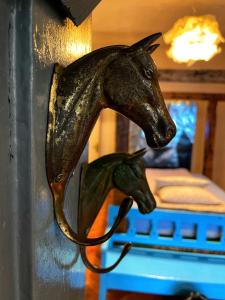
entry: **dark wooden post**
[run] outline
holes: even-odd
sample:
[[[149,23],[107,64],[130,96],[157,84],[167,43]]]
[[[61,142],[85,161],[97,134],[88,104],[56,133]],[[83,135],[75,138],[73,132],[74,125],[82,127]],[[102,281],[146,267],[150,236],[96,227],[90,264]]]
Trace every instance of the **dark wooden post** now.
[[[65,50],[72,51],[72,61],[76,59],[76,55],[81,55],[90,50],[90,39],[91,26],[90,19],[84,22],[84,27],[76,27],[69,19],[65,22],[55,7],[55,1],[35,0],[0,0],[0,133],[0,278],[0,298],[7,300],[62,300],[79,300],[84,299],[85,269],[80,260],[76,261],[78,248],[64,237],[59,230],[54,218],[52,196],[47,182],[45,162],[45,147],[49,94],[54,64],[58,62],[68,64],[69,55]],[[76,227],[76,218],[80,171],[81,163],[88,158],[85,151],[74,173],[74,177],[68,189],[66,213],[72,226]],[[78,53],[74,50],[78,49],[81,42],[85,45],[83,53]],[[67,47],[68,38],[71,42],[71,48]]]
[[[218,101],[215,99],[208,102],[207,116],[206,120],[205,137],[204,162],[203,173],[203,174],[212,179],[213,167],[214,148],[215,142],[216,123],[216,119],[217,113],[216,115],[217,105]]]

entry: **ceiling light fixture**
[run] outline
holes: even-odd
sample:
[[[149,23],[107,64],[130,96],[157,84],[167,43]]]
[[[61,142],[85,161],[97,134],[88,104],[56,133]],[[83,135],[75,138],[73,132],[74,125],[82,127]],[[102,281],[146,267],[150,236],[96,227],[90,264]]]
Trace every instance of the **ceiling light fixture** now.
[[[178,63],[188,63],[189,65],[197,61],[201,60],[205,61],[209,61],[212,57],[221,52],[221,47],[220,49],[219,44],[225,41],[219,29],[218,23],[215,17],[211,15],[207,15],[203,16],[187,16],[177,20],[171,30],[170,30],[164,35],[164,39],[165,43],[171,45],[167,53],[168,56]]]

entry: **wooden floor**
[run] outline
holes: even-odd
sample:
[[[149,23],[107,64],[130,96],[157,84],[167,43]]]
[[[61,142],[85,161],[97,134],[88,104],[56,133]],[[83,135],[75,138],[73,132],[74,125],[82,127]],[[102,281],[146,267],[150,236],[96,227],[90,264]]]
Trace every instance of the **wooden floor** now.
[[[177,300],[182,298],[175,297],[171,297],[159,296],[136,293],[131,293],[115,291],[110,291],[107,296],[107,300],[162,300],[166,299]],[[114,194],[113,190],[109,195],[107,200],[101,210],[98,217],[95,222],[90,233],[89,237],[97,237],[103,235],[106,227],[107,221],[107,217],[108,205],[113,202]],[[99,275],[88,270],[86,272],[86,283],[85,296],[85,300],[98,300],[99,280]],[[100,246],[95,246],[93,247],[88,247],[87,250],[89,260],[96,265],[100,266]]]

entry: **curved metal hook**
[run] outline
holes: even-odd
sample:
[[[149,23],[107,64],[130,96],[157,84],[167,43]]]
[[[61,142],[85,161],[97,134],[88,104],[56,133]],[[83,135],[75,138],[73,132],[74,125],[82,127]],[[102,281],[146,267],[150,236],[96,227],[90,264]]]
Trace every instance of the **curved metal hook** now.
[[[109,239],[113,234],[117,228],[132,206],[134,200],[130,197],[124,199],[121,205],[119,210],[118,215],[113,225],[109,231],[104,235],[100,237],[96,238],[89,238],[83,237],[74,232],[73,230],[68,223],[65,217],[65,215],[63,209],[63,205],[64,193],[58,193],[54,195],[54,210],[56,219],[59,227],[66,237],[72,241],[82,246],[94,246],[103,243]]]
[[[85,246],[80,246],[80,251],[82,260],[86,267],[93,272],[98,273],[107,273],[113,270],[117,266],[130,250],[132,246],[132,244],[130,243],[126,243],[124,246],[122,251],[118,259],[114,264],[110,266],[105,268],[101,268],[94,265],[89,261],[87,255]],[[128,197],[124,199],[120,207],[120,210],[123,205],[129,206],[125,203],[130,203],[130,209],[133,203],[133,199],[130,197]],[[116,229],[115,226],[116,221],[115,221],[111,229],[114,228]],[[118,215],[119,217],[119,212]]]
[[[100,268],[94,265],[88,260],[86,252],[86,247],[84,246],[80,246],[80,251],[82,260],[86,267],[93,272],[98,273],[107,273],[111,271],[117,266],[130,250],[132,246],[132,244],[127,242],[123,248],[122,253],[121,253],[119,258],[118,259],[114,264],[109,267],[104,268]]]

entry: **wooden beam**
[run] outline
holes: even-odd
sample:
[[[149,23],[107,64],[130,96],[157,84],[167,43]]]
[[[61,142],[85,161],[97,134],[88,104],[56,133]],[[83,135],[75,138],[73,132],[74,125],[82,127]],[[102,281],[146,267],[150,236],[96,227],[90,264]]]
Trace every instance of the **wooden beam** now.
[[[160,70],[159,71],[159,80],[161,81],[170,82],[201,83],[225,83],[225,70],[180,70],[162,69]]]
[[[225,101],[225,94],[219,94],[221,93],[216,94],[208,93],[198,93],[176,92],[163,92],[163,95],[164,99],[181,100],[190,100],[194,101],[194,100],[213,101],[217,101],[215,102],[221,101]]]
[[[121,114],[117,113],[116,116],[116,151],[119,152],[127,152],[129,147],[129,120]]]
[[[208,103],[207,115],[205,133],[205,140],[204,157],[204,161],[203,174],[207,176],[208,178],[212,179],[213,167],[214,148],[215,142],[216,122],[217,112],[216,114],[217,108],[217,101],[212,101]]]

